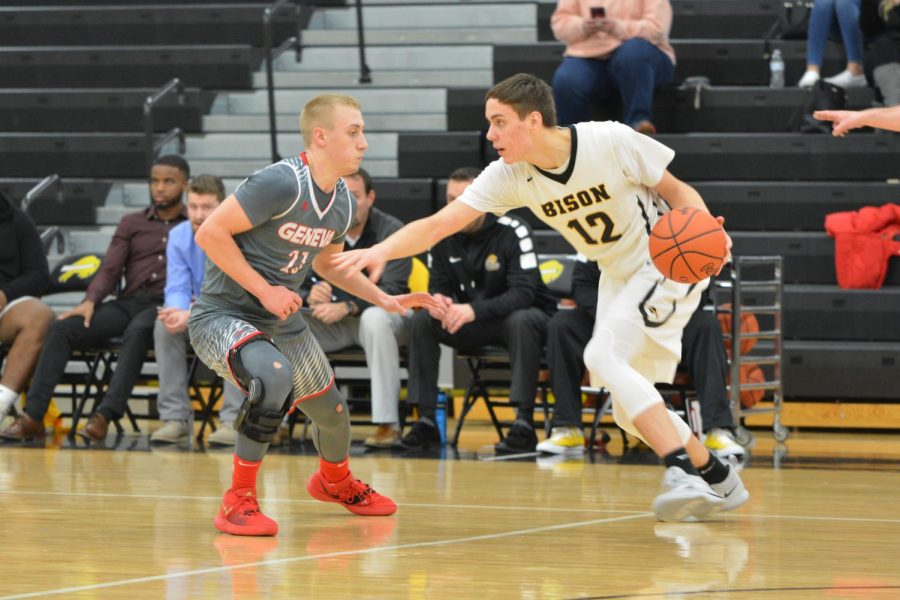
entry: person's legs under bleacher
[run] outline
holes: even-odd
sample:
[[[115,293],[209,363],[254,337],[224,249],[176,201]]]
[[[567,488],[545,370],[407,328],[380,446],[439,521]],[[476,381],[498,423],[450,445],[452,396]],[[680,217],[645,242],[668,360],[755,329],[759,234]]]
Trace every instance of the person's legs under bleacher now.
[[[55,387],[63,375],[74,348],[79,347],[96,347],[102,345],[105,341],[122,333],[130,320],[129,314],[120,308],[117,301],[103,302],[97,307],[88,327],[85,326],[83,317],[77,316],[53,322],[48,332],[34,371],[31,384],[27,393],[25,410],[10,427],[0,432],[0,437],[17,440],[26,439],[43,434],[43,419],[52,399]]]
[[[389,447],[399,441],[399,398],[401,385],[400,366],[400,348],[406,341],[407,316],[388,312],[379,307],[373,306],[365,309],[360,316],[358,337],[366,355],[366,360],[370,375],[372,421],[377,427],[375,433],[364,441],[367,446],[380,448]]]
[[[162,426],[151,434],[150,439],[151,443],[176,443],[189,439],[192,434],[193,413],[189,396],[189,377],[187,359],[188,336],[186,331],[175,333],[167,331],[164,322],[157,320],[154,325],[154,351],[156,358],[159,386],[157,397],[157,408]]]
[[[147,297],[136,297],[121,302],[122,308],[130,313],[130,320],[122,334],[122,341],[113,373],[100,405],[78,433],[84,437],[94,441],[105,440],[109,422],[120,418],[125,414],[128,400],[136,383],[140,376],[149,351],[153,346],[153,332],[157,314],[157,307],[162,299]]]
[[[8,346],[4,367],[0,381],[0,422],[4,419],[25,389],[32,375],[48,331],[55,317],[52,309],[35,297],[22,296],[7,304],[0,312],[0,342]]]
[[[503,344],[510,354],[510,368],[511,374],[510,401],[517,406],[516,419],[504,439],[494,446],[498,452],[514,453],[534,451],[537,443],[533,417],[542,353],[546,336],[546,326],[551,317],[540,309],[532,307],[515,311],[504,319],[502,325]]]
[[[401,441],[404,447],[412,449],[422,448],[441,443],[440,434],[436,425],[437,387],[439,370],[440,344],[444,344],[457,349],[474,352],[488,344],[503,344],[503,323],[497,320],[477,321],[465,324],[456,333],[451,334],[442,328],[441,322],[431,317],[427,311],[418,311],[410,318],[408,334],[408,402],[418,406],[419,419]]]
[[[682,340],[682,363],[686,365],[689,371],[700,402],[702,428],[705,436],[704,443],[708,449],[721,458],[734,461],[737,466],[742,464],[745,450],[735,441],[733,429],[733,418],[727,393],[727,374],[728,366],[723,336],[718,321],[712,312],[699,308],[691,317],[684,329]]]
[[[584,451],[584,441],[581,411],[582,406],[580,384],[584,371],[582,356],[593,328],[594,317],[581,309],[559,310],[552,316],[547,326],[547,359],[550,371],[551,387],[555,398],[553,412],[551,437],[537,445],[537,450],[553,454],[580,453]]]

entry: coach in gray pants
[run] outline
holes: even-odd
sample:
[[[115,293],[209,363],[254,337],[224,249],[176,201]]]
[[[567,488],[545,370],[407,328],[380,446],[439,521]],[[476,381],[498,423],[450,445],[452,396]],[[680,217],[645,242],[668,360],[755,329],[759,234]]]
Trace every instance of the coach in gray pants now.
[[[374,448],[387,448],[399,441],[399,414],[398,403],[401,383],[399,360],[400,347],[405,345],[408,316],[388,312],[332,287],[324,281],[313,283],[306,298],[308,310],[303,313],[314,337],[325,352],[337,351],[354,345],[362,345],[371,379],[372,422],[377,425],[375,432],[365,440],[365,445]],[[346,245],[348,249],[366,248],[380,242],[403,226],[399,220],[373,207],[375,196],[371,176],[361,168],[358,173],[344,178],[348,189],[357,200],[357,222],[346,233]],[[377,285],[389,295],[409,293],[408,282],[412,266],[412,259],[406,258],[389,262]]]

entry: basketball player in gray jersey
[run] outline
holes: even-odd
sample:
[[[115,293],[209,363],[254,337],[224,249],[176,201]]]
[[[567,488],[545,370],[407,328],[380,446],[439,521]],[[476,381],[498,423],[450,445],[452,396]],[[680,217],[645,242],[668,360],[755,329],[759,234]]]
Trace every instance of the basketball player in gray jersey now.
[[[209,259],[200,297],[192,309],[189,327],[195,351],[201,359],[223,377],[241,387],[247,396],[234,425],[238,435],[233,463],[233,478],[214,523],[219,530],[236,535],[276,535],[277,523],[260,512],[256,491],[256,476],[266,450],[285,414],[298,407],[313,421],[313,440],[320,455],[320,469],[308,480],[307,491],[318,500],[340,503],[353,513],[364,515],[392,515],[396,510],[395,503],[352,476],[349,467],[350,424],[346,402],[335,388],[332,369],[299,311],[302,301],[297,292],[310,269],[339,287],[391,312],[404,312],[412,306],[437,306],[428,294],[387,295],[361,273],[349,277],[331,266],[331,257],[343,249],[344,236],[355,220],[356,205],[341,177],[356,172],[367,147],[359,104],[352,97],[330,94],[315,97],[304,108],[299,123],[307,151],[296,158],[283,160],[253,174],[204,222],[195,237]]]

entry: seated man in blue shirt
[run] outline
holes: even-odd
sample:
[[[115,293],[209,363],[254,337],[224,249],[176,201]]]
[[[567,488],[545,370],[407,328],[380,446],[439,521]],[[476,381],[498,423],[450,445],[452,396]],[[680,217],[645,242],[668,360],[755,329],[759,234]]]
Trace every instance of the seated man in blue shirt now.
[[[167,244],[167,275],[164,305],[159,311],[154,330],[155,350],[159,373],[158,409],[163,426],[151,435],[150,441],[156,443],[175,443],[190,439],[193,431],[192,422],[193,412],[188,392],[188,372],[186,354],[189,339],[187,327],[191,304],[199,293],[204,275],[206,258],[202,249],[195,243],[194,234],[203,222],[225,198],[224,185],[218,177],[211,175],[199,175],[190,182],[188,190],[188,220],[171,230]],[[235,444],[236,433],[231,425],[243,400],[241,392],[234,385],[225,382],[223,406],[220,412],[222,426],[206,441],[223,445]]]

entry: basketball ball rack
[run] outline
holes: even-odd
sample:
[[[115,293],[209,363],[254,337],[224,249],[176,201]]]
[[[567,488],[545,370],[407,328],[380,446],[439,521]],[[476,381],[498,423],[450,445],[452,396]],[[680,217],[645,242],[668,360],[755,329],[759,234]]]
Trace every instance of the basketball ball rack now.
[[[772,429],[776,442],[786,442],[790,432],[782,423],[783,393],[782,379],[783,331],[783,273],[781,256],[735,256],[728,276],[721,277],[714,282],[713,297],[717,312],[730,315],[732,332],[724,336],[731,341],[731,355],[729,363],[730,383],[728,391],[737,442],[746,448],[752,445],[753,435],[744,422],[747,416],[769,413],[773,414]],[[764,381],[741,382],[741,366],[758,365],[764,375]],[[765,402],[744,409],[741,403],[741,392],[763,391]],[[760,323],[758,332],[741,332],[741,323],[745,312],[752,312]],[[750,352],[741,353],[742,340],[758,340]]]

